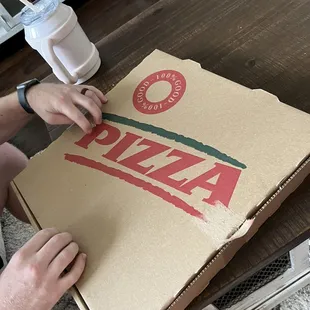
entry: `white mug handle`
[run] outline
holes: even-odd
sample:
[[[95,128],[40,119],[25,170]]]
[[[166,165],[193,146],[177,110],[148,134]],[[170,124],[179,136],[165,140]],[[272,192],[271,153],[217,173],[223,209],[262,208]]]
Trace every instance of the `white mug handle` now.
[[[69,72],[56,55],[53,48],[53,40],[51,39],[47,39],[41,43],[41,49],[43,56],[45,59],[53,69],[54,74],[61,80],[66,84],[75,84],[78,80],[78,76],[75,74],[73,77]]]

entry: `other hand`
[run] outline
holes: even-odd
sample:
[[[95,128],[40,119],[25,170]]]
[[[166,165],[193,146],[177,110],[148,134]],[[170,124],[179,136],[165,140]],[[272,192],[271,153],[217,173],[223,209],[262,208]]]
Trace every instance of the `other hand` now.
[[[14,255],[9,263],[0,276],[0,310],[50,310],[58,301],[65,292],[78,281],[85,267],[86,259],[86,254],[79,254],[79,248],[77,244],[72,241],[72,236],[68,233],[60,233],[55,229],[44,229],[38,233],[29,241]],[[64,275],[63,272],[72,263],[70,271]]]
[[[91,115],[94,121],[94,124],[100,124],[102,121],[102,113],[101,109],[103,104],[107,102],[107,99],[100,90],[92,86],[84,85],[69,85],[59,84],[41,83],[30,88],[27,93],[27,99],[32,109],[44,120],[48,123],[54,125],[75,123],[86,133],[90,133],[93,127],[91,123],[76,106],[76,104],[86,109]],[[85,94],[80,93],[84,87],[88,89]]]

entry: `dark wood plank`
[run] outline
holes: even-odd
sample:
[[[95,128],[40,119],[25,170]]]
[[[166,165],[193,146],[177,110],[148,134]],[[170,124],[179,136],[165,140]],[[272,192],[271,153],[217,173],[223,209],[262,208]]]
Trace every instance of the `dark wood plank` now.
[[[15,90],[16,85],[24,81],[31,79],[35,77],[39,79],[43,78],[50,74],[51,70],[38,53],[30,48],[24,38],[24,32],[22,31],[17,34],[2,44],[0,46],[0,96],[3,96]],[[88,0],[65,0],[65,2],[76,10]]]
[[[98,43],[101,49],[101,55],[104,65],[101,70],[91,82],[106,91],[122,78],[148,54],[155,48],[171,53],[181,58],[190,58],[201,63],[202,67],[251,88],[262,88],[275,94],[282,100],[305,111],[310,112],[309,100],[310,96],[310,90],[306,85],[310,63],[310,57],[308,52],[310,43],[309,20],[307,15],[310,5],[309,0],[289,1],[278,0],[271,2],[265,0],[258,3],[254,0],[249,1],[245,0],[222,1],[218,4],[216,0],[182,2],[177,0],[171,1],[159,1],[159,3],[109,35]]]
[[[92,42],[97,42],[123,25],[155,3],[159,1],[157,0],[88,0],[83,7],[77,10],[77,13],[81,26]]]
[[[36,117],[30,122],[16,134],[16,136],[12,138],[9,142],[14,145],[30,158],[42,150],[49,146],[51,139],[48,131],[45,124],[39,117]]]
[[[131,19],[150,6],[159,0],[88,0],[84,5],[76,10],[79,22],[91,41],[95,43]],[[17,84],[35,77],[41,80],[51,73],[51,69],[45,62],[37,52],[33,50],[25,43],[22,49],[18,51],[11,56],[0,61],[0,97],[14,91]],[[18,38],[23,41],[23,32]]]
[[[310,43],[310,0],[263,0],[259,1],[253,0],[193,0],[189,1],[173,0],[162,0],[100,41],[98,45],[104,65],[90,83],[107,92],[147,55],[156,48],[160,49],[181,58],[190,58],[201,63],[202,67],[251,88],[262,88],[276,95],[283,101],[310,114],[310,89],[308,85],[310,68],[310,57],[309,53]],[[193,303],[190,308],[198,310],[260,268],[289,250],[310,236],[310,176],[303,184],[261,228],[255,237],[246,244],[227,267],[217,275],[206,290]],[[53,80],[52,75],[48,80]]]

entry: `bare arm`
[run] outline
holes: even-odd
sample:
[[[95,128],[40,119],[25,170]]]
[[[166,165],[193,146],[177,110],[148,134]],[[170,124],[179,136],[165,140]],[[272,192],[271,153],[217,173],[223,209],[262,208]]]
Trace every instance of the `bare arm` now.
[[[28,90],[26,95],[29,104],[36,114],[48,123],[56,125],[61,124],[68,124],[75,123],[86,133],[90,133],[92,129],[92,125],[88,119],[84,116],[76,106],[78,105],[86,109],[92,116],[95,124],[100,124],[102,121],[102,115],[101,111],[102,105],[107,102],[106,97],[96,87],[88,86],[60,85],[43,83],[32,87]],[[12,138],[33,116],[25,111],[21,106],[18,101],[17,93],[16,92],[0,99],[0,145]],[[84,87],[88,89],[84,94],[80,94]]]
[[[26,125],[31,118],[31,116],[25,112],[23,108],[20,105],[17,98],[17,92],[11,94],[0,99],[0,145],[12,138],[22,127]]]

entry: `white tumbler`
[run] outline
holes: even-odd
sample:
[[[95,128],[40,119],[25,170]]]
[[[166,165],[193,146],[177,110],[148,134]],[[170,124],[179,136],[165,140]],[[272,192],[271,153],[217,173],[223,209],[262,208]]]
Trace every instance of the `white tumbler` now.
[[[72,8],[56,0],[39,0],[34,3],[38,12],[33,11],[27,7],[22,10],[21,21],[24,26],[25,32],[25,38],[31,47],[39,52],[52,69],[56,77],[61,81],[67,84],[79,84],[83,83],[92,77],[98,70],[101,64],[99,53],[94,44],[91,43],[79,24],[75,13]]]

